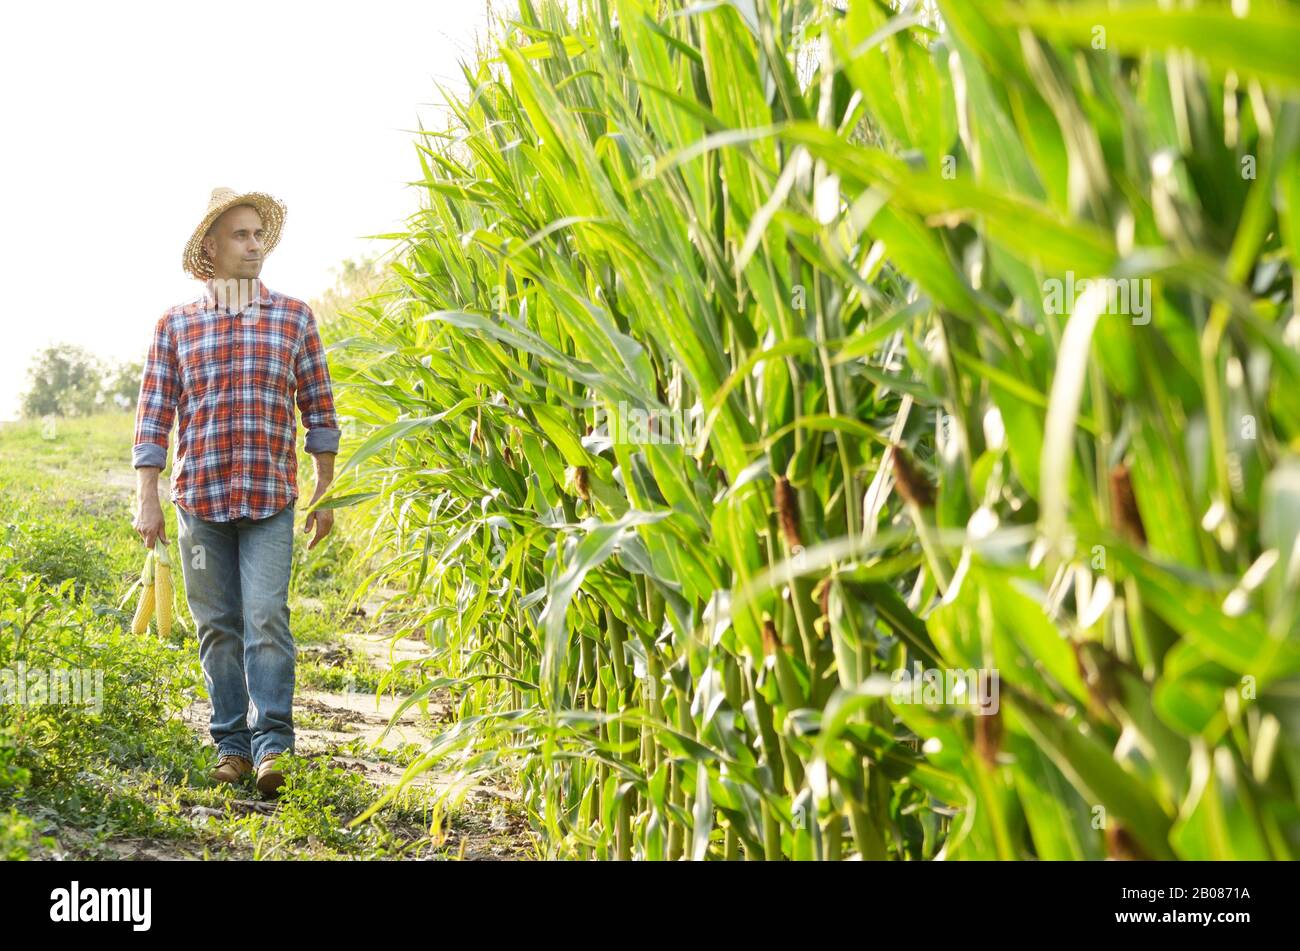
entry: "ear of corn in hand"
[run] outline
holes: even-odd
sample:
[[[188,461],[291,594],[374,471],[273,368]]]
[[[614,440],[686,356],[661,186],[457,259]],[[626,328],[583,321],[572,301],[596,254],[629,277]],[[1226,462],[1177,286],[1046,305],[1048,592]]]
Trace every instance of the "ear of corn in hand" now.
[[[157,555],[157,561],[154,567],[154,591],[156,606],[156,618],[157,632],[160,637],[167,638],[171,634],[173,611],[173,592],[170,559],[165,545],[159,540],[154,544]]]
[[[153,561],[154,556],[152,551],[147,554],[141,574],[141,593],[132,624],[132,633],[141,635],[147,631],[149,619],[153,616],[155,609],[155,599]]]

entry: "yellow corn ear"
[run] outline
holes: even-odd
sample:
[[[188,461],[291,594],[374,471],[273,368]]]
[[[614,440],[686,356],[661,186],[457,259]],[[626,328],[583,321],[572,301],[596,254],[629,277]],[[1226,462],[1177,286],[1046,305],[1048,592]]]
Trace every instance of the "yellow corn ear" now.
[[[166,547],[157,541],[158,562],[154,565],[154,589],[156,604],[156,617],[157,631],[160,637],[165,638],[169,637],[172,629],[173,603],[173,592],[170,562]]]
[[[142,587],[141,595],[133,621],[132,630],[134,634],[142,634],[147,631],[149,621],[155,611],[155,595],[153,586]]]
[[[155,601],[153,563],[153,555],[151,551],[146,557],[144,567],[141,574],[141,592],[140,597],[133,621],[132,630],[133,634],[144,634],[148,628],[148,623],[155,610]]]

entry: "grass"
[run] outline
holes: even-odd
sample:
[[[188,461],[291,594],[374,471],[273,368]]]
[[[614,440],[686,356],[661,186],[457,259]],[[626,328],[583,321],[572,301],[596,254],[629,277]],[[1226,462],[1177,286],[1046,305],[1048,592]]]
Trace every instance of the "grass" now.
[[[169,640],[130,634],[130,607],[121,603],[138,574],[144,550],[131,527],[132,474],[128,460],[133,423],[128,413],[57,421],[53,440],[44,438],[40,421],[0,426],[0,670],[17,677],[20,672],[87,672],[88,705],[31,701],[0,704],[0,854],[7,858],[117,858],[134,855],[206,858],[455,858],[463,845],[480,852],[520,853],[524,832],[493,832],[487,807],[449,803],[427,789],[406,790],[366,823],[350,824],[380,797],[376,787],[355,771],[337,768],[321,753],[285,758],[289,783],[270,815],[246,805],[261,798],[248,782],[240,788],[212,784],[208,774],[217,759],[205,731],[183,722],[186,711],[206,696],[179,570],[176,626]],[[347,596],[357,579],[342,573],[351,546],[342,523],[311,559],[298,552],[291,601],[295,639],[302,648],[320,644],[333,651],[357,619],[347,611]],[[335,744],[332,753],[403,766],[417,754],[413,748],[370,749],[359,738]],[[374,692],[385,675],[358,657],[347,664],[353,690]],[[335,671],[304,660],[299,664],[299,689],[332,686]],[[408,691],[420,679],[406,669],[389,686]],[[321,726],[306,714],[294,718],[299,731]],[[174,512],[164,506],[174,542]]]

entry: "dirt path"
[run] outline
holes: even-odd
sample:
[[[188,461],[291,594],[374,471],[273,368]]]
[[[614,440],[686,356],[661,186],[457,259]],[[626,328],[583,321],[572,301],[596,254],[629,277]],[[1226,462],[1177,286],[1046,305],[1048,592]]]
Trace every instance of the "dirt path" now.
[[[429,698],[426,715],[416,704],[406,710],[389,726],[404,697],[365,691],[333,691],[300,687],[295,696],[295,754],[326,766],[349,770],[361,776],[379,794],[398,784],[405,769],[395,761],[409,744],[422,751],[439,730],[451,723],[450,696],[443,692]],[[448,831],[448,848],[470,860],[490,860],[525,856],[527,847],[526,825],[509,805],[518,801],[517,793],[502,786],[481,784],[468,787]],[[388,670],[395,663],[429,656],[425,643],[384,634],[342,633],[336,644],[313,644],[300,648],[299,657],[328,665],[344,665],[352,657],[363,657],[374,670]],[[202,742],[211,745],[208,729],[211,707],[207,699],[198,699],[183,712],[183,720]],[[455,776],[435,769],[416,776],[407,787],[439,794],[453,790]],[[255,797],[231,802],[235,809],[275,816],[277,803]],[[216,811],[197,805],[190,810],[197,817]],[[366,615],[375,613],[376,601],[362,605]]]
[[[312,761],[313,768],[346,770],[361,777],[379,795],[397,785],[405,769],[395,761],[404,753],[423,750],[432,737],[451,722],[450,696],[434,695],[427,704],[427,714],[414,705],[389,726],[402,698],[365,691],[340,691],[300,688],[295,697],[295,755]],[[518,794],[504,786],[481,784],[470,787],[446,820],[442,843],[425,845],[410,855],[416,858],[455,857],[474,861],[531,858],[530,837],[516,804]],[[71,827],[59,830],[57,851],[68,857],[92,854],[101,858],[154,861],[203,860],[203,842],[118,835],[93,845],[90,836]],[[341,633],[336,643],[300,646],[299,659],[340,666],[363,656],[375,670],[386,670],[393,663],[429,655],[426,645],[403,637],[395,640],[381,634]],[[236,797],[214,801],[206,788],[177,787],[174,794],[189,822],[197,828],[219,829],[224,823],[257,814],[274,823],[283,804],[260,797],[248,776]],[[212,747],[209,726],[211,706],[207,698],[197,698],[181,712],[181,719],[203,746]],[[422,795],[438,795],[452,789],[454,776],[436,769],[417,776],[407,787]],[[248,859],[253,855],[238,844],[221,846],[222,857]],[[411,842],[429,831],[409,828]]]
[[[387,693],[378,697],[370,691],[329,691],[317,689],[299,689],[294,700],[295,720],[309,719],[318,726],[295,726],[295,751],[299,756],[321,758],[326,762],[361,773],[375,787],[396,786],[404,770],[384,757],[395,755],[408,743],[422,747],[451,721],[448,696],[437,696],[428,703],[428,717],[416,706],[406,709],[390,728],[390,721],[404,698]],[[341,635],[345,644],[370,656],[375,669],[389,669],[387,655],[390,639],[354,633]],[[199,699],[185,709],[183,719],[204,743],[212,742],[208,729],[211,707],[207,699]],[[517,801],[515,793],[497,786],[477,785],[469,788],[470,799]],[[414,779],[412,785],[445,790],[452,786],[452,776],[432,769]],[[428,654],[418,642],[403,638],[396,641],[397,661]],[[300,656],[323,658],[327,664],[332,651],[340,661],[344,655],[335,648],[313,645],[300,649]],[[357,745],[358,740],[368,751],[361,755],[339,752],[339,748]]]

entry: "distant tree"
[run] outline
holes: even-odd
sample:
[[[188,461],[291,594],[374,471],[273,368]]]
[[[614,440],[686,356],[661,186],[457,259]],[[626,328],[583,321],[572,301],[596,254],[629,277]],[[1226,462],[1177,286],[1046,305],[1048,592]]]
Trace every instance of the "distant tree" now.
[[[309,303],[322,329],[322,336],[329,338],[324,328],[333,323],[339,314],[349,309],[361,301],[381,291],[386,281],[392,280],[380,256],[372,256],[360,260],[346,259],[336,269],[335,285],[316,298],[311,299]]]
[[[25,417],[34,418],[49,415],[68,417],[89,415],[104,409],[103,369],[99,360],[81,347],[71,344],[57,344],[37,354],[28,370],[29,387],[20,397],[21,412]]]
[[[106,407],[133,411],[136,405],[143,376],[143,360],[119,361],[105,379],[103,389]]]

